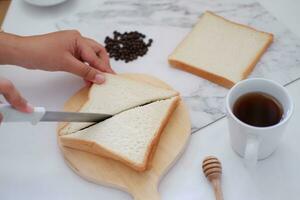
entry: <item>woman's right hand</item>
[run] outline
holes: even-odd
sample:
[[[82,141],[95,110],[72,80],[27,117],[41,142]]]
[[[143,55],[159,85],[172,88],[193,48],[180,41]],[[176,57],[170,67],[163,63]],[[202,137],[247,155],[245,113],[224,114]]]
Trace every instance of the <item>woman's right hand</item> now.
[[[7,33],[0,33],[0,64],[9,64],[22,66],[28,69],[37,69],[49,71],[63,71],[71,73],[81,77],[85,80],[91,83],[101,84],[105,81],[105,77],[104,73],[115,73],[111,68],[107,51],[102,45],[90,38],[83,37],[78,31],[72,30],[68,30],[66,31],[61,31],[40,35],[23,37]]]
[[[26,112],[28,113],[33,112],[33,107],[24,99],[16,88],[13,84],[13,83],[6,79],[0,77],[0,94],[3,95],[7,102],[13,106],[16,109],[22,112]],[[0,124],[3,119],[3,117],[0,112]]]

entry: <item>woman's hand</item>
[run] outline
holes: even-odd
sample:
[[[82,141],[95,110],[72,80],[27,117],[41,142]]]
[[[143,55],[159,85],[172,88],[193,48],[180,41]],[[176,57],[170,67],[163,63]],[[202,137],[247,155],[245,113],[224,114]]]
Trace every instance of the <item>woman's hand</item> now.
[[[25,58],[19,65],[23,66],[30,69],[40,69],[50,71],[64,71],[72,73],[81,77],[90,82],[101,83],[104,81],[104,77],[101,72],[114,73],[110,66],[108,55],[104,47],[93,40],[88,38],[84,38],[78,31],[61,31],[38,36],[23,37],[20,48],[25,50],[24,54]]]
[[[83,37],[78,31],[60,31],[43,35],[24,37],[6,33],[0,31],[0,64],[9,64],[22,66],[29,69],[39,69],[49,71],[64,71],[72,73],[81,77],[87,81],[100,84],[104,82],[105,78],[102,72],[114,73],[109,64],[109,58],[105,49],[105,48],[95,41],[91,39]],[[3,95],[8,102],[16,109],[23,112],[32,112],[33,108],[27,102],[20,94],[11,82],[0,77],[0,95]],[[2,119],[2,116],[0,112],[0,123]]]
[[[30,69],[38,69],[50,71],[64,71],[72,73],[79,76],[88,81],[96,83],[100,83],[104,82],[104,76],[101,72],[114,73],[109,63],[109,58],[104,47],[95,41],[91,39],[83,37],[78,31],[61,31],[43,35],[23,37],[7,34],[7,36],[11,38],[10,45],[14,47],[13,50],[6,60],[10,58],[5,64],[15,64]]]
[[[22,112],[29,112],[29,113],[33,111],[33,107],[29,104],[27,102],[21,95],[12,83],[9,81],[0,77],[0,94],[3,95],[6,100],[16,109]],[[0,124],[3,118],[0,112]]]

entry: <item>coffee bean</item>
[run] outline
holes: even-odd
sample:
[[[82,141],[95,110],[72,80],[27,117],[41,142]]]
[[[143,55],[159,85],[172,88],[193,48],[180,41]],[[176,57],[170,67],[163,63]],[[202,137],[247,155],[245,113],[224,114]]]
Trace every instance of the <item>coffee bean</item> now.
[[[125,63],[138,59],[138,57],[140,57],[144,56],[147,52],[153,41],[152,39],[149,39],[147,43],[144,41],[145,35],[136,31],[127,32],[121,33],[117,31],[113,31],[113,36],[111,37],[107,36],[104,41],[106,50],[109,54],[109,57],[114,58],[116,61],[121,60],[125,61]]]

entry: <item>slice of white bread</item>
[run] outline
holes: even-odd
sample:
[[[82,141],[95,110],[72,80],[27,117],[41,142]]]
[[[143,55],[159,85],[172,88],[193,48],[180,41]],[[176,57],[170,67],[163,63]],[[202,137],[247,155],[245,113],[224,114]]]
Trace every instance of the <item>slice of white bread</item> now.
[[[177,91],[156,87],[150,84],[125,78],[118,75],[105,74],[106,79],[105,83],[100,85],[94,84],[90,89],[88,96],[88,100],[81,108],[78,112],[84,112],[101,113],[114,115],[128,109],[155,101],[169,98],[175,96],[179,95]],[[69,134],[75,132],[88,126],[93,123],[76,123],[70,123],[65,126],[60,132],[60,134]]]
[[[155,102],[128,110],[114,116],[104,121],[72,134],[60,136],[60,140],[63,146],[81,150],[117,160],[122,162],[132,168],[138,171],[145,171],[153,155],[164,128],[172,113],[175,109],[179,101],[180,97],[172,97],[172,98]]]
[[[239,81],[246,78],[251,72],[259,59],[273,40],[273,34],[262,32],[246,26],[232,22],[214,14],[214,13],[207,11],[200,18],[198,22],[191,31],[168,58],[170,64],[175,67],[192,73],[225,87],[229,88]]]

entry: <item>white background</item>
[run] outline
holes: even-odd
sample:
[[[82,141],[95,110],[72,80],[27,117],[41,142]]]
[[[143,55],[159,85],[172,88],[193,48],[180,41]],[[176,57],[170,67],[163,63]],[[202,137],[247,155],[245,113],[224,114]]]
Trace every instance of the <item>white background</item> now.
[[[190,143],[184,155],[171,170],[161,182],[159,189],[163,199],[171,200],[182,199],[190,200],[203,199],[207,200],[214,199],[212,190],[201,171],[201,163],[204,156],[213,154],[219,157],[223,164],[224,172],[222,185],[224,190],[225,199],[238,200],[248,200],[259,199],[264,200],[299,199],[300,193],[299,181],[300,177],[300,150],[298,144],[300,140],[299,128],[300,116],[300,81],[287,87],[295,103],[295,111],[282,143],[279,148],[269,159],[259,162],[256,173],[252,174],[245,170],[240,158],[232,151],[229,143],[226,120],[224,119],[192,135]],[[42,123],[34,127],[27,124],[3,124],[0,128],[0,200],[15,199],[62,199],[66,200],[87,199],[91,200],[95,199],[132,199],[126,193],[87,182],[72,172],[65,163],[57,147],[54,123]],[[0,75],[12,80],[32,104],[37,105],[41,103],[49,109],[61,108],[65,100],[83,84],[76,77],[62,73],[50,73],[38,71],[31,72],[18,68],[8,66],[0,68]],[[50,8],[38,8],[27,4],[20,0],[14,0],[10,7],[3,27],[6,31],[24,35],[38,34],[56,30],[54,24],[59,19],[74,13],[83,6],[92,6],[88,3],[96,1],[87,1],[71,0],[59,6]],[[300,1],[294,0],[264,0],[260,3],[276,17],[300,37]]]

